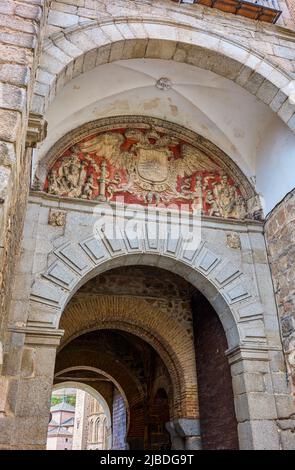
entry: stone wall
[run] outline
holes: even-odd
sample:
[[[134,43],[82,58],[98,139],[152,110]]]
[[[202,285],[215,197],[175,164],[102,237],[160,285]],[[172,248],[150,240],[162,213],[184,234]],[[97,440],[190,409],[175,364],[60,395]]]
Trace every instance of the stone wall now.
[[[122,15],[132,9],[140,8],[146,11],[164,7],[177,9],[176,0],[168,0],[162,1],[156,0],[137,0],[133,1],[119,0],[110,2],[91,0],[58,0],[52,2],[51,10],[48,23],[47,34],[48,35],[58,32],[62,29],[72,26],[76,26],[84,21],[95,19],[99,17],[104,19],[112,17],[117,10]],[[291,14],[292,8],[292,0],[277,0],[282,13],[276,24],[290,28],[294,27]],[[210,9],[197,4],[193,6],[181,4],[180,8],[185,12],[192,15],[200,15],[202,12],[210,14]],[[241,18],[232,16],[217,9],[213,11],[213,15],[223,15],[233,21],[242,19]],[[266,2],[261,1],[262,4]]]
[[[55,349],[59,341],[58,320],[69,292],[96,269],[98,273],[103,263],[114,266],[117,259],[143,256],[144,251],[125,242],[125,247],[108,247],[96,258],[98,248],[93,248],[92,232],[88,230],[86,209],[75,203],[44,202],[40,195],[40,201],[35,200],[27,211],[28,221],[24,231],[23,252],[15,278],[12,318],[14,329],[8,342],[10,351],[5,364],[5,372],[9,378],[1,379],[1,395],[0,448],[42,448],[44,443],[55,358]],[[268,378],[269,395],[255,389],[250,398],[245,391],[239,415],[241,439],[244,447],[260,448],[266,445],[259,437],[263,425],[263,436],[276,436],[272,441],[273,448],[278,448],[275,419],[287,417],[291,414],[283,364],[280,358],[280,344],[277,337],[278,327],[273,310],[273,297],[260,227],[207,222],[212,224],[205,235],[206,243],[199,252],[187,253],[183,246],[166,249],[165,255],[147,239],[147,258],[155,257],[154,262],[173,270],[175,265],[181,275],[189,277],[205,291],[219,313],[230,344],[236,347],[241,337],[245,347],[231,367],[238,377],[252,369]],[[30,151],[25,152],[25,141],[34,76],[46,13],[46,2],[42,0],[21,0],[17,2],[2,2],[0,8],[0,73],[1,85],[0,108],[0,167],[1,185],[0,214],[1,220],[0,265],[3,271],[1,282],[1,297],[2,331],[5,325],[12,274],[22,230],[22,220],[29,183]],[[90,69],[104,60],[103,50],[110,61],[126,56],[130,37],[137,38],[130,27],[118,29],[114,23],[99,29],[90,7],[90,3],[78,0],[74,2],[54,2],[49,23],[58,30],[47,30],[51,37],[44,54],[36,88],[35,111],[41,108],[73,77]],[[236,40],[261,54],[256,64],[271,76],[275,70],[263,58],[286,71],[286,81],[294,74],[294,33],[272,25],[264,25],[198,7],[178,7],[167,1],[155,2],[153,12],[149,2],[118,2],[101,3],[100,19],[107,21],[114,16],[140,18],[138,37],[143,29],[141,17],[151,15],[157,20],[169,7],[170,20],[176,25],[182,21],[189,40],[192,36],[186,27],[193,22],[194,27],[212,30],[216,37],[209,38],[221,48],[220,33],[228,39],[226,55],[240,58],[241,48],[233,45]],[[210,67],[216,66],[215,71],[226,74],[267,103],[294,129],[293,107],[278,89],[283,85],[280,71],[275,75],[278,85],[274,87],[257,72],[230,59],[232,67],[227,70],[214,52],[210,57]],[[288,228],[280,234],[278,217],[289,218],[292,211],[288,207],[282,213],[268,219],[266,230],[274,278],[282,286],[285,281],[276,266],[284,271],[284,278],[292,277],[292,267],[280,267],[286,260],[283,246],[294,241]],[[291,347],[293,316],[289,313],[293,308],[287,290],[280,286],[278,304],[283,313],[283,331],[287,348]],[[205,54],[172,46],[167,58],[176,58],[183,53],[189,62],[204,65]],[[63,209],[67,217],[67,226],[48,226],[49,206]],[[147,50],[150,57],[163,42],[144,37],[142,42],[134,42],[132,47]],[[239,231],[242,249],[226,246],[226,233]],[[94,23],[88,38],[86,31],[67,31],[67,37],[62,29],[84,24],[87,18]],[[69,16],[81,7],[72,24],[63,10],[57,25],[57,3],[67,7]],[[39,395],[39,402],[32,404],[26,400],[31,393]],[[291,434],[287,429],[282,446],[291,448],[288,440]],[[61,33],[59,44],[51,38],[53,33]],[[159,33],[154,23],[150,32],[152,38]],[[245,50],[245,62],[250,58]],[[166,58],[167,49],[163,48],[162,52]]]
[[[286,356],[288,369],[294,388],[295,386],[295,268],[295,189],[284,198],[284,199],[269,215],[265,224],[265,233],[276,298],[279,317],[280,316],[283,345]]]
[[[41,379],[49,382],[55,359],[54,353],[42,355],[45,365],[35,364],[34,357],[38,358],[39,345],[31,346],[35,335],[39,341],[46,341],[54,335],[59,339],[61,332],[57,329],[67,324],[64,341],[90,328],[114,329],[123,325],[125,331],[140,336],[152,344],[166,363],[177,392],[173,419],[193,417],[191,406],[196,395],[196,388],[187,373],[189,361],[195,367],[194,354],[188,354],[186,348],[193,341],[185,329],[186,322],[178,322],[163,308],[159,316],[159,309],[139,297],[133,302],[132,296],[97,295],[92,289],[82,288],[76,299],[72,294],[90,279],[102,273],[104,280],[104,293],[112,294],[104,272],[120,267],[127,270],[128,265],[153,265],[179,275],[205,294],[217,312],[227,336],[232,373],[239,380],[248,379],[248,371],[254,371],[259,377],[257,384],[251,385],[253,392],[241,391],[236,397],[236,411],[240,429],[240,448],[280,448],[276,419],[289,416],[292,412],[289,392],[284,381],[284,366],[281,362],[277,319],[261,222],[234,222],[208,218],[203,220],[201,247],[193,250],[187,249],[182,238],[164,245],[154,241],[149,231],[144,231],[143,238],[131,244],[127,237],[115,244],[110,240],[98,241],[93,238],[93,205],[91,201],[61,200],[34,192],[27,214],[27,222],[24,234],[22,258],[17,275],[13,301],[14,329],[8,365],[15,382],[18,374],[22,374],[20,381],[23,391],[15,397],[17,404],[15,423],[31,422],[37,415],[28,406],[23,413],[23,397],[30,384],[42,386],[38,373],[48,372],[48,376]],[[81,347],[68,354],[68,362],[61,364],[62,369],[74,366],[81,360]],[[50,225],[52,213],[60,210],[64,216],[62,225]],[[106,364],[97,365],[98,355],[94,352],[91,359],[88,347],[86,361],[95,361],[97,369],[104,370]],[[151,297],[154,280],[151,276],[144,295]],[[136,293],[139,280],[128,286],[127,294]],[[259,389],[259,380],[267,380],[268,393]],[[28,446],[43,440],[32,433]],[[160,300],[166,292],[159,278]],[[46,418],[46,405],[40,404],[40,414]],[[22,338],[28,343],[22,353]],[[176,298],[173,284],[169,283],[170,289]],[[262,441],[259,430],[262,426],[264,430]],[[27,331],[18,326],[27,323]],[[14,445],[25,444],[19,438]],[[74,301],[64,308],[70,298]],[[122,375],[122,366],[116,372]],[[119,279],[114,283],[119,286]],[[81,298],[82,294],[89,299]],[[66,351],[68,345],[61,350]]]
[[[30,151],[26,151],[25,146],[30,104],[34,82],[35,71],[38,64],[38,56],[46,18],[48,2],[44,0],[23,0],[16,2],[8,0],[0,3],[0,146],[0,286],[0,305],[1,317],[0,340],[5,326],[9,302],[12,274],[19,250],[19,243],[22,231],[23,221],[30,179]]]
[[[103,296],[114,295],[119,298],[122,297],[132,297],[140,298],[160,311],[166,312],[170,316],[176,320],[187,332],[190,337],[192,337],[192,316],[190,304],[192,293],[196,290],[182,278],[162,269],[160,275],[158,269],[153,267],[128,266],[106,272],[91,280],[83,286],[78,291],[71,300],[70,309],[74,302],[80,303],[86,300],[93,299],[97,296]],[[72,327],[64,319],[61,324],[62,328],[69,331]]]

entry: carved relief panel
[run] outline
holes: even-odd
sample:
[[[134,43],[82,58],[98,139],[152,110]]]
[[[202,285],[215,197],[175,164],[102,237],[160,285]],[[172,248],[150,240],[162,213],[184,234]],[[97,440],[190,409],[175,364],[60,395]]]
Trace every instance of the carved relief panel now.
[[[179,136],[153,125],[137,126],[132,125],[100,131],[83,138],[67,148],[51,166],[48,172],[44,187],[45,192],[57,196],[102,201],[115,201],[119,196],[123,203],[145,205],[151,204],[157,206],[186,205],[189,210],[199,210],[202,214],[216,217],[240,219],[261,217],[261,210],[253,202],[253,195],[250,199],[234,176],[218,157],[186,140],[184,136]],[[252,212],[255,205],[256,213]]]

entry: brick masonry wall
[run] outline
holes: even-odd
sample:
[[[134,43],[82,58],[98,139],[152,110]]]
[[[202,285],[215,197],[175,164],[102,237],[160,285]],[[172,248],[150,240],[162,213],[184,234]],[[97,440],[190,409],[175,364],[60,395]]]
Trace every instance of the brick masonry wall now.
[[[279,205],[275,207],[268,217],[265,224],[265,235],[272,274],[277,305],[281,324],[281,329],[284,349],[286,356],[288,369],[295,391],[295,306],[295,204],[295,189],[289,193]]]
[[[229,365],[226,357],[224,353],[227,348],[227,341],[221,324],[215,312],[207,300],[203,296],[199,295],[193,301],[197,369],[199,400],[200,421],[201,427],[202,443],[203,449],[208,450],[229,449],[238,449],[237,421],[235,415],[231,375]]]
[[[126,432],[126,410],[123,398],[115,387],[113,397],[113,408],[112,439],[112,450],[125,450],[126,446],[125,440]]]
[[[149,267],[139,267],[133,266],[115,269],[102,274],[100,276],[89,281],[83,286],[79,290],[72,299],[72,303],[80,302],[92,296],[103,295],[130,296],[140,297],[157,309],[163,310],[173,317],[184,327],[188,334],[192,337],[192,321],[190,301],[194,288],[182,278],[162,269],[160,276],[157,268]]]
[[[45,29],[44,26],[47,15],[47,0],[25,0],[17,1],[1,0],[0,5],[0,273],[0,300],[1,322],[0,337],[6,322],[9,302],[12,274],[19,250],[19,245],[29,186],[30,168],[30,152],[25,150],[25,143],[28,119],[28,114],[41,39]]]

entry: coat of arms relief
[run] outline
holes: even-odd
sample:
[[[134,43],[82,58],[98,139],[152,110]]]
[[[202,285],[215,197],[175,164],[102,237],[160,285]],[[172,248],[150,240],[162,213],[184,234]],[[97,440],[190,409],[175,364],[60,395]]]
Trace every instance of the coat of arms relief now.
[[[191,210],[197,209],[205,215],[239,219],[261,217],[261,209],[258,203],[247,201],[243,196],[240,188],[231,175],[211,156],[192,145],[168,133],[161,132],[153,127],[147,129],[127,127],[98,133],[84,139],[68,148],[49,170],[44,188],[48,193],[62,197],[67,197],[101,201],[114,201],[117,196],[122,196],[127,204],[133,203],[145,205],[150,204],[157,206],[174,204],[178,205],[187,204]]]

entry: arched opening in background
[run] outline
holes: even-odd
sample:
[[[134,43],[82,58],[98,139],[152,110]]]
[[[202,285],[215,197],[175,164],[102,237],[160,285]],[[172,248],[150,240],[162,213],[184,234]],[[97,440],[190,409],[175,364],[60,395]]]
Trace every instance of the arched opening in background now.
[[[232,387],[229,367],[225,353],[228,347],[225,333],[214,309],[204,297],[189,283],[181,277],[161,268],[149,266],[125,266],[107,271],[86,282],[73,296],[62,315],[60,327],[66,331],[56,359],[55,382],[76,377],[95,388],[106,400],[112,415],[112,449],[128,449],[165,450],[173,446],[168,424],[178,419],[200,420],[203,448],[215,448],[232,449],[237,448],[237,424],[234,412]],[[217,358],[219,362],[214,371],[214,349],[215,345],[218,350]],[[95,435],[97,423],[94,418],[91,422],[91,435]],[[218,391],[226,393],[225,404],[218,397]],[[179,365],[174,369],[175,360]]]
[[[54,386],[51,397],[50,418],[47,437],[47,450],[106,450],[111,448],[112,444],[112,426],[110,409],[106,401],[100,393],[90,386],[79,382],[82,378],[75,377],[76,381],[71,381],[71,374],[67,377],[59,377],[62,382]]]
[[[168,372],[162,360],[153,348],[138,336],[120,330],[110,329],[102,330],[95,330],[82,334],[71,341],[58,353],[56,364],[56,379],[60,379],[62,371],[75,367],[75,374],[79,374],[89,368],[105,371],[106,375],[98,374],[85,378],[85,381],[92,380],[92,385],[103,395],[111,410],[113,432],[112,449],[150,449],[151,433],[158,420],[150,412],[149,399],[155,379],[164,376],[166,382],[170,380]],[[88,441],[90,445],[95,442],[97,434],[97,414],[90,413],[90,426],[88,434]],[[126,423],[126,407],[122,396],[114,383],[118,383],[127,398],[129,409],[129,425],[127,430]],[[169,422],[169,408],[167,400],[165,419]],[[154,448],[159,449],[162,444],[162,440],[154,443]]]

